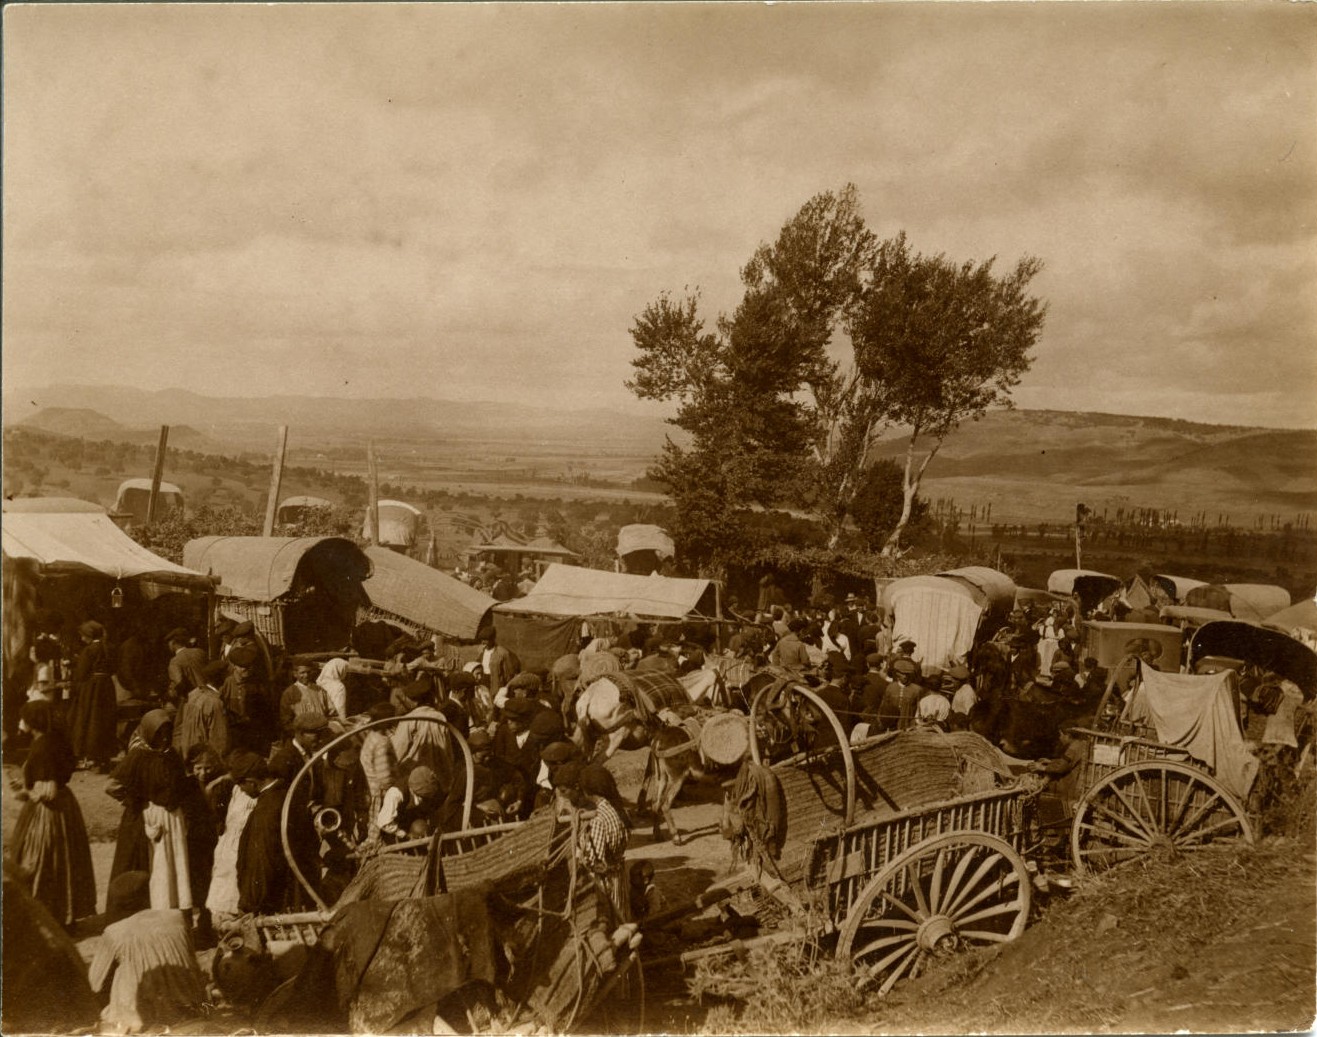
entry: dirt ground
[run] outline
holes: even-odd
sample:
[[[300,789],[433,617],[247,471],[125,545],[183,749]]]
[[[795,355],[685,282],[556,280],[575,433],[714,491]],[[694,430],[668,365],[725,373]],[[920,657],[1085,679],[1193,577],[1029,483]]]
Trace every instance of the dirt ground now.
[[[963,953],[915,981],[899,986],[883,1001],[828,1001],[823,980],[842,982],[835,974],[821,973],[814,1007],[806,976],[803,993],[793,990],[796,1016],[777,1015],[778,1005],[740,1003],[713,996],[693,998],[680,971],[647,969],[644,1012],[635,1003],[606,1005],[588,1021],[587,1030],[602,1032],[1063,1033],[1310,1031],[1317,1016],[1317,854],[1311,840],[1271,839],[1259,845],[1159,864],[1135,873],[1113,873],[1070,894],[1054,895],[1020,940],[990,952]],[[635,829],[628,858],[653,860],[663,908],[684,903],[730,872],[730,850],[717,831],[722,789],[716,774],[688,789],[675,811],[685,842],[654,841],[647,824]],[[89,827],[102,909],[120,806],[104,792],[105,776],[78,772],[71,783]],[[610,763],[625,797],[633,802],[644,765],[644,753],[622,753]],[[3,797],[3,827],[8,835],[21,805],[9,795]],[[89,959],[97,936],[82,938],[78,948]],[[223,1031],[215,1018],[208,1032],[238,1032],[237,1020]],[[6,764],[5,779],[17,778],[16,769]]]

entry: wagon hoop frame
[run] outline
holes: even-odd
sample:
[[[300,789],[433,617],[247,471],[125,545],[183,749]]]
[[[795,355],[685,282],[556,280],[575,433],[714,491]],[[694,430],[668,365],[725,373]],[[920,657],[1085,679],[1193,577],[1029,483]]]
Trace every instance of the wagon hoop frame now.
[[[846,775],[846,800],[844,818],[844,825],[849,828],[854,822],[857,794],[857,780],[853,754],[847,734],[833,711],[813,690],[802,684],[794,682],[786,682],[786,692],[800,695],[821,711],[836,733]],[[774,682],[761,689],[756,695],[750,706],[749,747],[752,761],[757,765],[763,766],[758,737],[756,721],[759,709],[769,693],[781,687],[783,682]]]
[[[465,767],[465,789],[463,802],[461,831],[469,831],[474,792],[474,758],[466,739],[445,717],[417,716],[404,715],[372,721],[341,733],[312,754],[290,782],[281,809],[281,841],[284,854],[294,877],[316,904],[320,911],[328,911],[329,907],[302,872],[292,851],[288,833],[288,824],[291,808],[293,791],[319,760],[326,758],[331,751],[352,738],[369,730],[395,726],[405,720],[442,724],[461,746]]]

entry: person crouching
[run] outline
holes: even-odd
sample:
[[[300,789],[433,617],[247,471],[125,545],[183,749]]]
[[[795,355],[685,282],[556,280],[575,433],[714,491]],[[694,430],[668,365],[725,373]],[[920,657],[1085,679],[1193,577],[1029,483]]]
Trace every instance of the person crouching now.
[[[434,771],[428,767],[421,765],[412,769],[405,783],[393,784],[385,794],[382,807],[377,818],[381,841],[393,843],[430,837],[440,830],[439,816],[444,805],[445,791]]]

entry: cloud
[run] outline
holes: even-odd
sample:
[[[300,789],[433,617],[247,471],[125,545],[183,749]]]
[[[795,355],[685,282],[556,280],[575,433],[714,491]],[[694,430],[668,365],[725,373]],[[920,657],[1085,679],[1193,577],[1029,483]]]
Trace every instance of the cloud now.
[[[1082,410],[1146,405],[1150,412],[1232,423],[1313,423],[1317,271],[1317,85],[1311,75],[1317,44],[1311,5],[1240,4],[1008,5],[31,5],[5,14],[4,373],[40,383],[74,361],[89,379],[205,389],[234,376],[271,390],[407,395],[418,389],[519,401],[627,405],[631,318],[662,290],[700,285],[708,318],[736,305],[739,267],[813,193],[854,181],[876,232],[907,231],[915,248],[961,258],[1040,256],[1047,264],[1035,287],[1050,303],[1049,321],[1019,399],[1057,399]]]

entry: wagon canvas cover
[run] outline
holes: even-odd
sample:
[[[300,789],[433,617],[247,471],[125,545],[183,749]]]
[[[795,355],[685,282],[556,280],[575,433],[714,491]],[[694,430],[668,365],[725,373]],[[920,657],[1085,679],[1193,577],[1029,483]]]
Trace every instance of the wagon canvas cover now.
[[[1234,704],[1233,674],[1229,672],[1207,675],[1164,673],[1144,666],[1141,680],[1126,706],[1122,719],[1153,726],[1160,742],[1182,748],[1193,757],[1212,768],[1224,787],[1242,801],[1247,797],[1258,769],[1258,761],[1246,748],[1240,729]]]
[[[495,599],[481,591],[422,563],[382,547],[370,546],[365,551],[373,569],[362,585],[371,606],[423,628],[454,638],[473,641]]]

